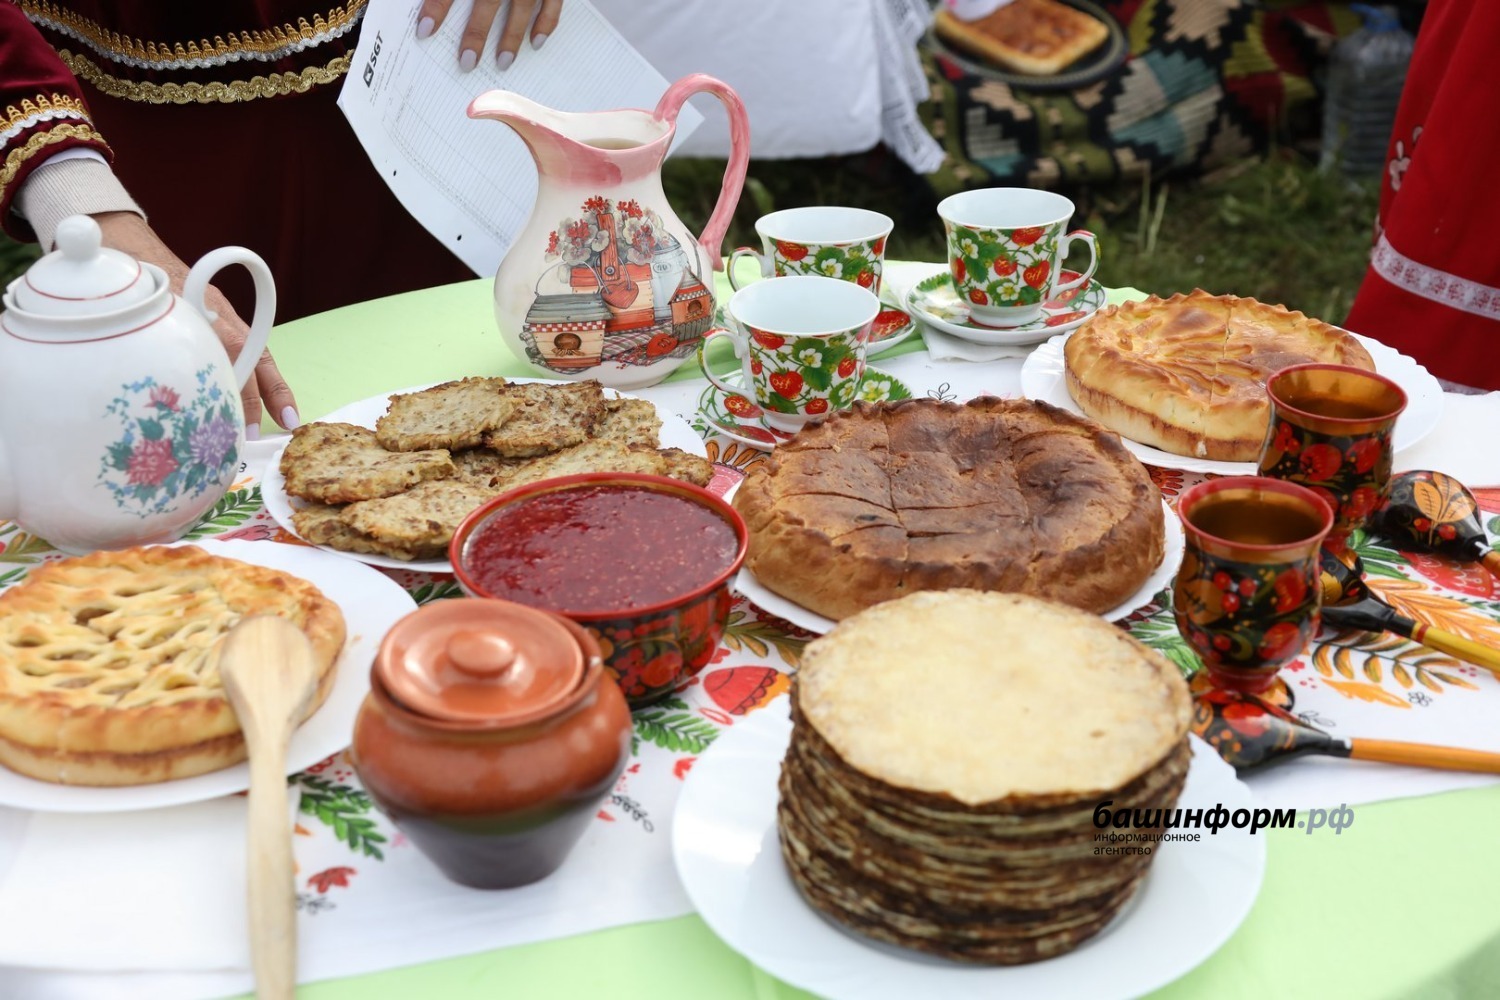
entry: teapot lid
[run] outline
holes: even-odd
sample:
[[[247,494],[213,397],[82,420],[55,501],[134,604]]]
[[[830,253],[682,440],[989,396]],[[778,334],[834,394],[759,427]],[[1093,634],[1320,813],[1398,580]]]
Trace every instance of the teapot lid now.
[[[154,279],[136,259],[122,252],[102,246],[102,233],[96,221],[88,216],[76,215],[65,219],[59,224],[56,235],[57,249],[38,260],[13,287],[15,305],[26,312],[54,317],[89,316],[115,312],[144,301],[156,291]]]
[[[503,600],[462,598],[428,604],[402,618],[384,638],[373,670],[390,694],[410,710],[437,720],[502,726],[527,722],[543,716],[575,690],[585,674],[585,657],[575,637],[559,619],[549,613]]]

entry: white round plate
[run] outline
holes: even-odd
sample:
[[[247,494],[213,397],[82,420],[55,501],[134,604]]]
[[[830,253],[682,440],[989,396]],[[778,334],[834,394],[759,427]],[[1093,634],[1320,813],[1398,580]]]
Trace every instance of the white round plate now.
[[[1170,585],[1180,566],[1185,546],[1184,534],[1177,514],[1164,502],[1164,552],[1162,560],[1137,591],[1119,606],[1100,615],[1111,622],[1123,619],[1136,610],[1152,602],[1155,596]],[[735,586],[738,591],[760,608],[803,629],[821,635],[830,631],[838,622],[808,609],[769,589],[747,568],[742,568],[736,577]]]
[[[1396,423],[1394,446],[1397,453],[1416,444],[1434,430],[1441,421],[1445,404],[1441,384],[1420,363],[1375,340],[1353,334],[1371,355],[1378,373],[1389,378],[1404,390],[1408,398],[1408,406]],[[1021,376],[1023,396],[1044,401],[1080,415],[1084,413],[1072,398],[1066,385],[1063,349],[1068,334],[1061,334],[1038,346],[1023,362]],[[1132,440],[1121,435],[1122,443],[1143,462],[1160,467],[1223,475],[1255,475],[1257,463],[1219,461],[1176,455]]]
[[[258,541],[206,539],[189,543],[212,555],[285,571],[308,581],[341,607],[348,635],[336,666],[336,677],[324,704],[292,734],[287,754],[287,775],[295,774],[350,745],[357,713],[369,688],[369,672],[380,642],[392,625],[417,607],[411,596],[386,575],[368,567],[333,558],[312,547]],[[243,762],[232,767],[188,778],[146,785],[118,787],[69,786],[38,781],[0,767],[0,805],[50,812],[99,813],[152,809],[206,800],[247,790],[250,784],[248,764]]]
[[[776,834],[777,779],[791,730],[785,696],[721,734],[689,771],[673,818],[672,845],[676,868],[690,901],[709,927],[733,949],[774,977],[823,997],[874,1000],[940,997],[944,1000],[1047,997],[1051,1000],[1108,1000],[1138,996],[1168,984],[1208,959],[1242,924],[1260,891],[1265,865],[1265,839],[1242,828],[1200,833],[1200,841],[1153,844],[1153,864],[1133,899],[1101,933],[1066,955],[1028,965],[989,967],[958,964],[864,939],[826,920],[805,902],[788,875]],[[1193,760],[1179,806],[1185,809],[1222,807],[1232,811],[1253,806],[1250,791],[1208,745],[1192,736]]]
[[[1091,278],[1082,285],[1044,303],[1041,314],[1027,323],[1012,328],[996,328],[973,323],[968,306],[959,296],[948,271],[944,269],[919,282],[906,296],[904,308],[938,331],[979,344],[999,346],[1024,346],[1040,343],[1059,333],[1074,330],[1106,303],[1107,291],[1100,282]],[[1065,281],[1077,276],[1076,272],[1064,270],[1062,274]]]
[[[307,504],[286,494],[285,482],[279,467],[284,448],[284,444],[266,465],[262,481],[262,498],[267,511],[278,524],[289,533],[297,535],[292,519],[293,513]],[[346,423],[373,429],[377,420],[387,412],[390,396],[414,393],[441,383],[432,383],[383,393],[342,407],[317,421],[321,423]],[[704,441],[685,420],[663,407],[655,406],[663,424],[659,433],[660,447],[678,449],[700,457],[708,457]],[[386,568],[435,573],[452,573],[452,565],[448,558],[409,561],[373,554],[347,552],[327,546],[316,547],[345,559]],[[517,377],[506,380],[515,384],[539,382],[567,384],[561,380]],[[604,392],[610,398],[638,398],[606,388]]]

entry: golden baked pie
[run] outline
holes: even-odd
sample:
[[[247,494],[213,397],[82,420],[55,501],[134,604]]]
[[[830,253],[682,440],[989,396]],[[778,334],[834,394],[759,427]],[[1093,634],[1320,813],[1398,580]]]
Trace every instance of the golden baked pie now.
[[[935,16],[934,29],[939,37],[959,48],[985,58],[1003,68],[1031,75],[1055,75],[1095,49],[1108,38],[1108,28],[1097,19],[1058,0],[1015,0],[981,18],[966,22],[940,6]]]
[[[43,565],[0,597],[0,764],[39,780],[76,785],[137,785],[186,777],[227,767],[246,758],[243,736],[217,672],[221,639],[242,618],[267,613],[291,620],[310,638],[320,681],[305,714],[312,715],[328,694],[345,637],[345,622],[339,607],[308,582],[285,572],[210,555],[197,547],[144,547],[96,554]]]
[[[1068,338],[1064,348],[1066,385],[1083,412],[1131,440],[1178,455],[1235,462],[1256,461],[1264,441],[1271,413],[1264,385],[1269,375],[1291,365],[1323,361],[1374,371],[1374,360],[1352,334],[1301,313],[1248,298],[1216,296],[1197,290],[1163,300],[1154,296],[1102,309]]]
[[[1011,965],[1066,953],[1103,928],[1128,900],[1151,864],[1147,853],[1106,855],[1096,849],[1094,811],[1102,801],[1150,816],[1175,807],[1191,758],[1187,735],[1192,710],[1187,685],[1174,665],[1115,626],[1071,608],[1026,596],[954,590],[911,595],[861,612],[807,646],[793,684],[793,731],[779,780],[778,834],[793,881],[811,905],[837,922],[876,939],[962,961]]]
[[[838,619],[914,591],[958,588],[1025,593],[1052,598],[1095,613],[1115,607],[1137,590],[1164,557],[1164,521],[1160,495],[1142,464],[1123,447],[1118,437],[1086,419],[1041,402],[985,397],[960,404],[920,398],[885,404],[862,403],[806,427],[748,475],[732,501],[749,528],[747,565],[763,586],[821,615]]]

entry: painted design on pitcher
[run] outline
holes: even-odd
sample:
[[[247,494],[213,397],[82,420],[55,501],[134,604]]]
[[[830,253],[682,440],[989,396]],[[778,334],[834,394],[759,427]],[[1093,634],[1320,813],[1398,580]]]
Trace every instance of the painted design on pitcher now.
[[[106,415],[119,421],[122,432],[102,457],[97,482],[112,493],[119,508],[144,518],[170,511],[211,491],[218,493],[227,489],[238,466],[239,407],[211,377],[217,368],[210,366],[195,372],[196,385],[186,391],[160,384],[152,377],[123,385],[121,394],[106,407]]]
[[[810,245],[791,241],[773,240],[773,263],[775,276],[796,275],[824,276],[853,282],[878,294],[880,290],[886,237],[846,243]]]
[[[580,218],[564,218],[549,235],[543,259],[555,265],[544,272],[522,326],[522,339],[530,362],[558,372],[579,372],[606,363],[649,366],[667,358],[684,358],[694,351],[711,325],[715,308],[711,292],[693,268],[693,250],[668,233],[660,215],[632,199],[615,202],[598,195],[585,200]]]
[[[1007,231],[992,230],[982,233],[966,227],[950,224],[946,225],[952,278],[962,298],[975,305],[1008,308],[1041,304],[1048,286],[1064,225],[1060,222],[1051,225],[1020,228]]]

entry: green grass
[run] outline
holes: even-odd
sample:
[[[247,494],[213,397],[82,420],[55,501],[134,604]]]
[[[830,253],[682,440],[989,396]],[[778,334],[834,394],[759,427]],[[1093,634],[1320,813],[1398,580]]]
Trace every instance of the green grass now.
[[[1099,236],[1101,262],[1097,275],[1108,286],[1130,286],[1161,295],[1200,288],[1283,304],[1337,324],[1345,317],[1364,272],[1377,200],[1375,185],[1359,186],[1318,171],[1305,157],[1288,148],[1261,159],[1247,160],[1209,176],[1066,192],[1078,204],[1080,219]],[[777,209],[816,204],[840,204],[874,209],[890,215],[897,224],[886,251],[892,259],[943,260],[943,230],[936,214],[937,195],[922,177],[913,176],[885,152],[817,160],[753,162],[723,250],[759,243],[753,228],[756,218]],[[669,201],[693,232],[701,231],[716,204],[725,165],[719,160],[670,160],[663,177]],[[35,249],[0,238],[0,280],[7,283],[34,259]]]
[[[38,252],[35,244],[19,244],[0,233],[0,287],[7,285],[22,272],[36,259]]]

